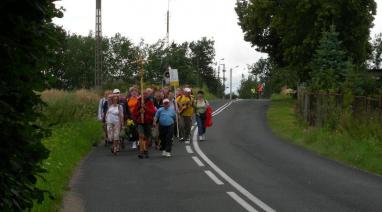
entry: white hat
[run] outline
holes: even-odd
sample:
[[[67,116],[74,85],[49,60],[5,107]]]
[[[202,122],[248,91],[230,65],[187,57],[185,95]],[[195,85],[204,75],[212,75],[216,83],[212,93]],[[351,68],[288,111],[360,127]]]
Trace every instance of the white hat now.
[[[166,99],[163,100],[163,103],[169,103],[170,101],[170,100],[166,98]]]
[[[184,88],[184,92],[191,92],[191,89],[189,88]]]
[[[113,92],[113,94],[119,94],[120,92],[120,90],[118,89],[114,89]]]

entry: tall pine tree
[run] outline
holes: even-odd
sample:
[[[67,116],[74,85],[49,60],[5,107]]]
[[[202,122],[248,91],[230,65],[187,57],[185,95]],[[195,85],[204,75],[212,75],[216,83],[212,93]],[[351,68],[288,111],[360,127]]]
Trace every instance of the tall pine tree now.
[[[345,51],[341,47],[341,42],[338,37],[339,33],[336,31],[334,26],[331,26],[330,31],[323,32],[319,45],[313,57],[311,64],[311,79],[310,88],[314,91],[318,91],[322,90],[327,91],[337,91],[337,89],[341,87],[341,83],[345,81],[347,75],[351,72],[353,68],[352,64],[348,58]]]

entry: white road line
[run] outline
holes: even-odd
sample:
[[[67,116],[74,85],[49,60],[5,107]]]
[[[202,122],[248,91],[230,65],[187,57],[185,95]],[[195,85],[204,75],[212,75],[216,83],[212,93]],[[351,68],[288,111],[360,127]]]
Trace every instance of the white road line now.
[[[205,166],[203,163],[198,157],[194,156],[192,158],[198,166],[203,167]]]
[[[220,113],[225,109],[231,105],[233,103],[231,102],[228,103],[219,108],[211,114],[213,115],[214,116]]]
[[[223,109],[223,107],[227,106],[230,102],[229,102],[225,104],[214,111],[213,110],[213,114],[218,112],[219,111]]]
[[[194,153],[191,147],[192,146],[186,145],[186,150],[189,154],[193,154]]]
[[[217,178],[215,174],[208,170],[205,170],[205,173],[209,176],[212,181],[213,181],[218,185],[224,185],[224,184],[221,180]]]
[[[198,131],[197,128],[194,132],[193,139],[193,145],[194,149],[199,156],[217,173],[225,180],[241,193],[241,194],[245,196],[254,203],[264,210],[268,212],[272,212],[276,211],[263,202],[258,198],[256,197],[230,177],[215,164],[206,156],[200,148],[197,139]]]
[[[227,192],[228,195],[232,198],[239,204],[249,212],[259,212],[249,204],[234,192]]]

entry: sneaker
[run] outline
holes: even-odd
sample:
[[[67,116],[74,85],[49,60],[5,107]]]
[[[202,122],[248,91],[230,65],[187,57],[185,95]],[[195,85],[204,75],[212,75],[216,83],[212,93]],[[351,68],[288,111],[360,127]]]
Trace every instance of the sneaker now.
[[[135,140],[132,145],[132,149],[136,149],[137,147],[137,142]]]
[[[205,134],[201,137],[203,137],[203,141],[206,141],[207,139]]]
[[[172,156],[170,152],[166,152],[166,157],[168,158]]]
[[[139,154],[138,157],[139,159],[143,159],[145,157],[141,154]]]
[[[199,136],[199,141],[203,141],[203,136]]]
[[[144,156],[147,160],[149,157],[149,155],[147,151],[145,153],[144,151]]]
[[[167,152],[166,151],[162,151],[162,156],[167,156]]]

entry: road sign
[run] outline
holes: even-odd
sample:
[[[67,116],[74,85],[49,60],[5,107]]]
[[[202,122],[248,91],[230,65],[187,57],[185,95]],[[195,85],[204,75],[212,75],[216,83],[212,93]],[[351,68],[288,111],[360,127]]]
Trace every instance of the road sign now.
[[[179,85],[178,70],[176,69],[171,69],[169,70],[170,74],[170,85],[173,86],[178,87]]]

